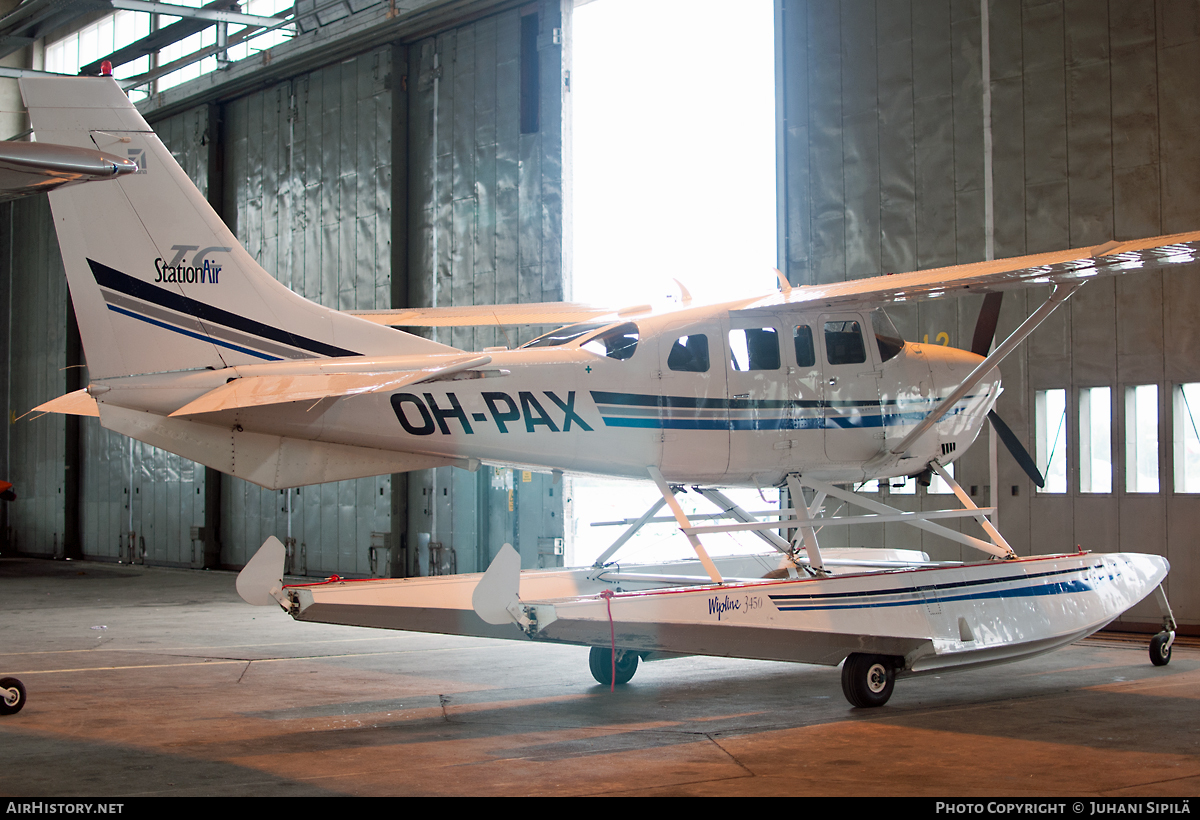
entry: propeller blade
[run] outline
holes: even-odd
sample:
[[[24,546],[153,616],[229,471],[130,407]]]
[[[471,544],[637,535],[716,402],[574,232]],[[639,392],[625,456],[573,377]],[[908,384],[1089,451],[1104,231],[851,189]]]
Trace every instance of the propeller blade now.
[[[994,338],[998,322],[1003,293],[998,291],[986,294],[976,324],[971,347],[971,352],[984,357],[989,354]]]
[[[1003,421],[994,410],[988,412],[988,418],[1002,441],[1022,469],[1039,488],[1044,488],[1045,482],[1033,459],[1020,441],[1004,421]]]

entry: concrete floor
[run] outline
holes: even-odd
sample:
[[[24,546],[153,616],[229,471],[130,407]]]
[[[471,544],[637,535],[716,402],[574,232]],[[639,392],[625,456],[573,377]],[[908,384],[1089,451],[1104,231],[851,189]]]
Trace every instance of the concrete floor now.
[[[588,675],[586,649],[294,623],[283,611],[246,606],[234,593],[234,574],[0,558],[0,675],[19,675],[29,690],[29,703],[18,715],[0,718],[0,795],[17,796],[255,795],[849,795],[1166,797],[1200,795],[1200,643],[1178,643],[1169,667],[1149,664],[1145,641],[1091,640],[1043,657],[993,669],[900,681],[887,707],[853,710],[841,695],[838,669],[726,659],[687,658],[642,665],[632,683],[611,694]]]

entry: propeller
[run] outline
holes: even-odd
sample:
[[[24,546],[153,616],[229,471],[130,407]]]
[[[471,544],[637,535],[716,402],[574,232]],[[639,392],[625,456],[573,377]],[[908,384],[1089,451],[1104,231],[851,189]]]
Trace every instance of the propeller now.
[[[1003,293],[999,291],[986,294],[977,321],[970,351],[984,358],[989,354],[996,333]],[[1000,439],[1022,469],[1039,489],[1044,487],[1045,481],[1034,460],[1019,439],[995,411],[991,410],[987,415]]]
[[[1014,433],[995,411],[991,410],[988,414],[988,418],[1001,440],[1022,469],[1030,478],[1038,488],[1044,488],[1045,483],[1042,475],[1038,469],[1034,460]]]
[[[977,355],[985,357],[989,354],[994,338],[998,323],[1003,294],[1000,290],[986,294],[978,316],[970,350]]]

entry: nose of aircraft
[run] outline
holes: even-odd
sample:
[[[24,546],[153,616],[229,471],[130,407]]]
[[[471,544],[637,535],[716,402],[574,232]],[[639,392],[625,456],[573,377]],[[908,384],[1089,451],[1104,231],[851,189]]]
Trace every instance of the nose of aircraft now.
[[[938,345],[924,345],[924,351],[931,362],[936,362],[948,372],[960,376],[960,381],[972,372],[985,358],[969,351],[956,348]]]
[[[925,345],[924,350],[930,365],[935,384],[940,392],[947,393],[958,387],[984,361],[984,357],[966,350],[943,346]],[[986,415],[1000,391],[1001,376],[998,367],[993,367],[970,392],[969,396],[982,398],[986,396],[988,400],[981,403],[977,400],[970,402],[972,412],[982,410],[981,415]]]

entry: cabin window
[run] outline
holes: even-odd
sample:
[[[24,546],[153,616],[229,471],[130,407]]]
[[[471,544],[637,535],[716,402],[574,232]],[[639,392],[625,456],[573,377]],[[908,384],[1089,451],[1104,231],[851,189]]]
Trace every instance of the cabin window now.
[[[1045,486],[1038,491],[1044,493],[1063,493],[1067,492],[1066,469],[1066,446],[1067,438],[1066,391],[1061,389],[1035,391],[1035,461],[1045,480]]]
[[[624,323],[598,334],[585,342],[581,348],[597,354],[619,360],[626,360],[632,357],[636,349],[640,337],[637,325],[633,323]]]
[[[1174,451],[1175,493],[1200,493],[1200,382],[1177,385],[1174,390]]]
[[[811,327],[806,325],[794,327],[794,343],[797,366],[802,367],[815,367],[816,359],[813,335]]]
[[[780,357],[777,331],[773,328],[734,329],[729,333],[731,366],[734,371],[776,370],[780,368]]]
[[[690,372],[707,372],[709,368],[709,354],[707,338],[704,334],[693,334],[679,337],[673,345],[668,357],[668,368],[673,371]]]
[[[1111,388],[1107,387],[1081,388],[1079,395],[1079,488],[1081,493],[1112,493],[1111,401]]]
[[[828,364],[836,365],[860,364],[866,362],[866,355],[861,328],[859,322],[850,320],[827,321],[824,326],[826,352]]]
[[[1126,387],[1125,395],[1126,491],[1132,493],[1159,493],[1158,385],[1154,384]]]

